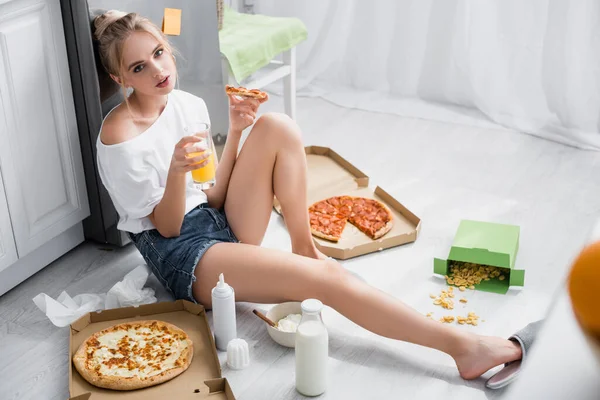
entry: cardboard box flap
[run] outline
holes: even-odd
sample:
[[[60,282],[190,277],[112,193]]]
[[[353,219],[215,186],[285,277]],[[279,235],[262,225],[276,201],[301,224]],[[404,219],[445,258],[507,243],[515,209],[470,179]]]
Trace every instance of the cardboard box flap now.
[[[414,226],[416,230],[420,230],[420,226],[421,220],[397,200],[381,188],[382,187],[377,186],[374,192],[385,203],[392,208],[396,210]]]
[[[86,393],[75,397],[71,397],[70,400],[86,400],[90,399],[91,395],[91,393]]]
[[[233,393],[229,384],[227,380],[223,378],[219,378],[217,379],[207,380],[203,382],[209,389],[209,394],[218,393],[226,393],[228,399],[233,399]]]
[[[106,310],[87,314],[71,325],[70,348],[69,361],[82,342],[92,334],[116,324],[149,319],[155,319],[171,323],[184,330],[190,337],[194,345],[194,356],[189,367],[185,372],[171,380],[162,384],[138,390],[120,392],[99,388],[91,385],[81,377],[70,361],[69,387],[71,399],[84,400],[92,400],[112,398],[117,396],[121,399],[134,400],[144,400],[156,398],[173,398],[218,399],[233,400],[234,396],[225,378],[221,378],[221,369],[213,338],[203,306],[183,300],[172,302],[164,302],[134,307]]]
[[[453,246],[451,249],[449,256],[449,260],[466,262],[497,267],[510,268],[510,257],[508,254],[491,252],[486,249],[457,247]]]
[[[447,275],[448,261],[449,260],[441,260],[443,259],[434,258],[434,273],[436,274],[443,275]]]
[[[516,270],[514,269],[510,271],[509,281],[511,286],[524,286],[525,272],[525,270]]]
[[[488,292],[500,294],[504,294],[508,291],[510,283],[508,279],[501,281],[496,279],[492,279],[488,281],[483,281],[479,284],[475,285],[478,290]]]
[[[305,154],[310,155],[325,156],[325,158],[329,158],[334,161],[351,175],[355,181],[359,183],[359,186],[368,186],[368,176],[334,151],[327,147],[313,146],[309,146],[305,148]]]
[[[519,235],[520,230],[518,226],[470,220],[462,220],[456,233],[452,246],[453,248],[473,249],[472,257],[481,257],[484,259],[489,258],[490,262],[494,262],[497,264],[491,264],[481,261],[477,263],[509,268],[513,268],[518,247]],[[457,256],[465,257],[469,257],[469,251],[457,250]],[[498,254],[503,254],[507,255],[508,259],[495,255]],[[478,262],[474,260],[462,259],[459,261]],[[487,255],[482,250],[486,250],[491,254]],[[448,258],[454,260],[453,255]]]
[[[116,320],[117,319],[152,315],[180,311],[186,311],[195,315],[200,315],[205,311],[202,305],[186,302],[180,300],[173,302],[163,302],[152,304],[151,307],[143,306],[138,307],[134,306],[121,308],[104,310],[90,314],[90,318],[92,323]]]
[[[80,331],[86,327],[91,323],[91,313],[87,313],[81,317],[71,324],[71,329],[72,333],[75,332],[75,333]]]
[[[310,146],[304,149],[307,155],[308,175],[308,193],[317,192],[324,194],[330,193],[331,195],[360,187],[366,187],[369,183],[369,177],[334,151],[326,147]],[[310,199],[310,194],[308,199],[312,202],[318,200]]]

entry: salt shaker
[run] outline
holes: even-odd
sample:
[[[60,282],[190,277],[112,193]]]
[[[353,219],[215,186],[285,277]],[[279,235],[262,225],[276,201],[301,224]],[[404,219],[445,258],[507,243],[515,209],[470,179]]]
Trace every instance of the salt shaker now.
[[[217,349],[226,352],[228,343],[237,337],[236,324],[235,299],[234,289],[224,281],[224,276],[221,272],[217,285],[213,288],[211,293],[212,301],[212,307],[215,342]]]
[[[243,369],[247,367],[250,363],[249,356],[249,348],[247,343],[245,340],[238,338],[232,340],[228,343],[227,350],[227,364],[230,368],[235,369]]]

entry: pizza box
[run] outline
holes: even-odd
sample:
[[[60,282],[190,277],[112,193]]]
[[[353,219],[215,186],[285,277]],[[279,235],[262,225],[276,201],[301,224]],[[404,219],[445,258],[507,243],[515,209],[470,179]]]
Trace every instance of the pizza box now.
[[[134,307],[112,309],[88,313],[70,325],[69,352],[69,386],[70,400],[123,399],[131,400],[138,399],[150,400],[155,399],[198,399],[231,400],[235,398],[226,378],[221,377],[221,369],[214,341],[203,306],[184,300],[179,300],[172,302],[164,302]],[[147,319],[155,319],[172,323],[186,332],[194,343],[194,356],[188,369],[178,376],[164,383],[151,387],[129,391],[118,391],[95,387],[82,378],[73,364],[72,358],[82,342],[94,333],[116,324]]]
[[[348,195],[375,199],[387,205],[394,217],[392,229],[381,238],[373,240],[348,222],[345,227],[340,240],[336,243],[312,236],[317,248],[326,255],[338,259],[347,259],[416,241],[420,228],[420,219],[407,208],[382,188],[377,185],[374,189],[369,186],[369,177],[329,147],[309,146],[305,149],[307,160],[307,197],[309,206],[318,201],[334,196]],[[281,208],[279,202],[275,198],[273,207],[281,215]]]
[[[501,280],[494,278],[473,286],[476,290],[504,294],[508,291],[510,286],[524,286],[525,270],[514,269],[519,244],[520,226],[481,221],[462,220],[457,230],[447,260],[434,258],[434,273],[442,275],[448,275],[448,269],[453,261],[464,262],[500,268],[503,275],[507,275],[508,279]]]

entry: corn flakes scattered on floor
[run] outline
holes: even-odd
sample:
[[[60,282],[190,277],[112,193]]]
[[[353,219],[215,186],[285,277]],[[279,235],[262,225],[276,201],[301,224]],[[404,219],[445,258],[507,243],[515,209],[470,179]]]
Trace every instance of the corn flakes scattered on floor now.
[[[454,307],[454,303],[452,299],[454,296],[453,292],[449,290],[442,290],[439,296],[434,298],[433,304],[438,305],[446,309],[453,309]]]
[[[429,295],[433,300],[433,305],[438,305],[446,309],[454,309],[454,303],[452,299],[454,296],[454,287],[450,285],[446,290],[442,290],[438,297],[434,294]],[[473,312],[469,312],[466,317],[462,316],[458,316],[446,315],[439,318],[439,322],[446,323],[451,323],[456,322],[461,325],[465,324],[470,325],[477,326],[479,322],[480,317]],[[459,301],[465,304],[469,301],[463,297]],[[429,311],[426,315],[427,318],[432,318],[433,313]],[[462,291],[467,289],[463,286],[458,289]],[[484,320],[480,321],[484,323]]]
[[[473,312],[469,312],[466,317],[461,316],[457,316],[457,322],[462,325],[463,324],[467,324],[471,325],[476,326],[478,325],[478,321],[480,317],[478,316]]]
[[[474,290],[476,285],[484,281],[489,281],[490,279],[497,278],[501,280],[507,279],[501,272],[504,268],[493,267],[489,266],[484,266],[472,263],[454,262],[450,268],[450,275],[445,276],[447,284],[457,286],[462,291],[469,289]]]

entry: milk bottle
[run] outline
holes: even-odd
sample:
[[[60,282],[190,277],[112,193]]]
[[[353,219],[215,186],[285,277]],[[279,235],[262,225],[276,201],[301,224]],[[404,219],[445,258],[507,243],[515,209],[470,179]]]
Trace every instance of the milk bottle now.
[[[321,312],[323,305],[319,300],[313,299],[307,299],[301,303],[302,311],[302,318],[296,332],[295,345],[296,377],[296,387],[297,391],[306,396],[317,396],[325,392],[327,380],[328,348],[328,333],[321,317]]]

